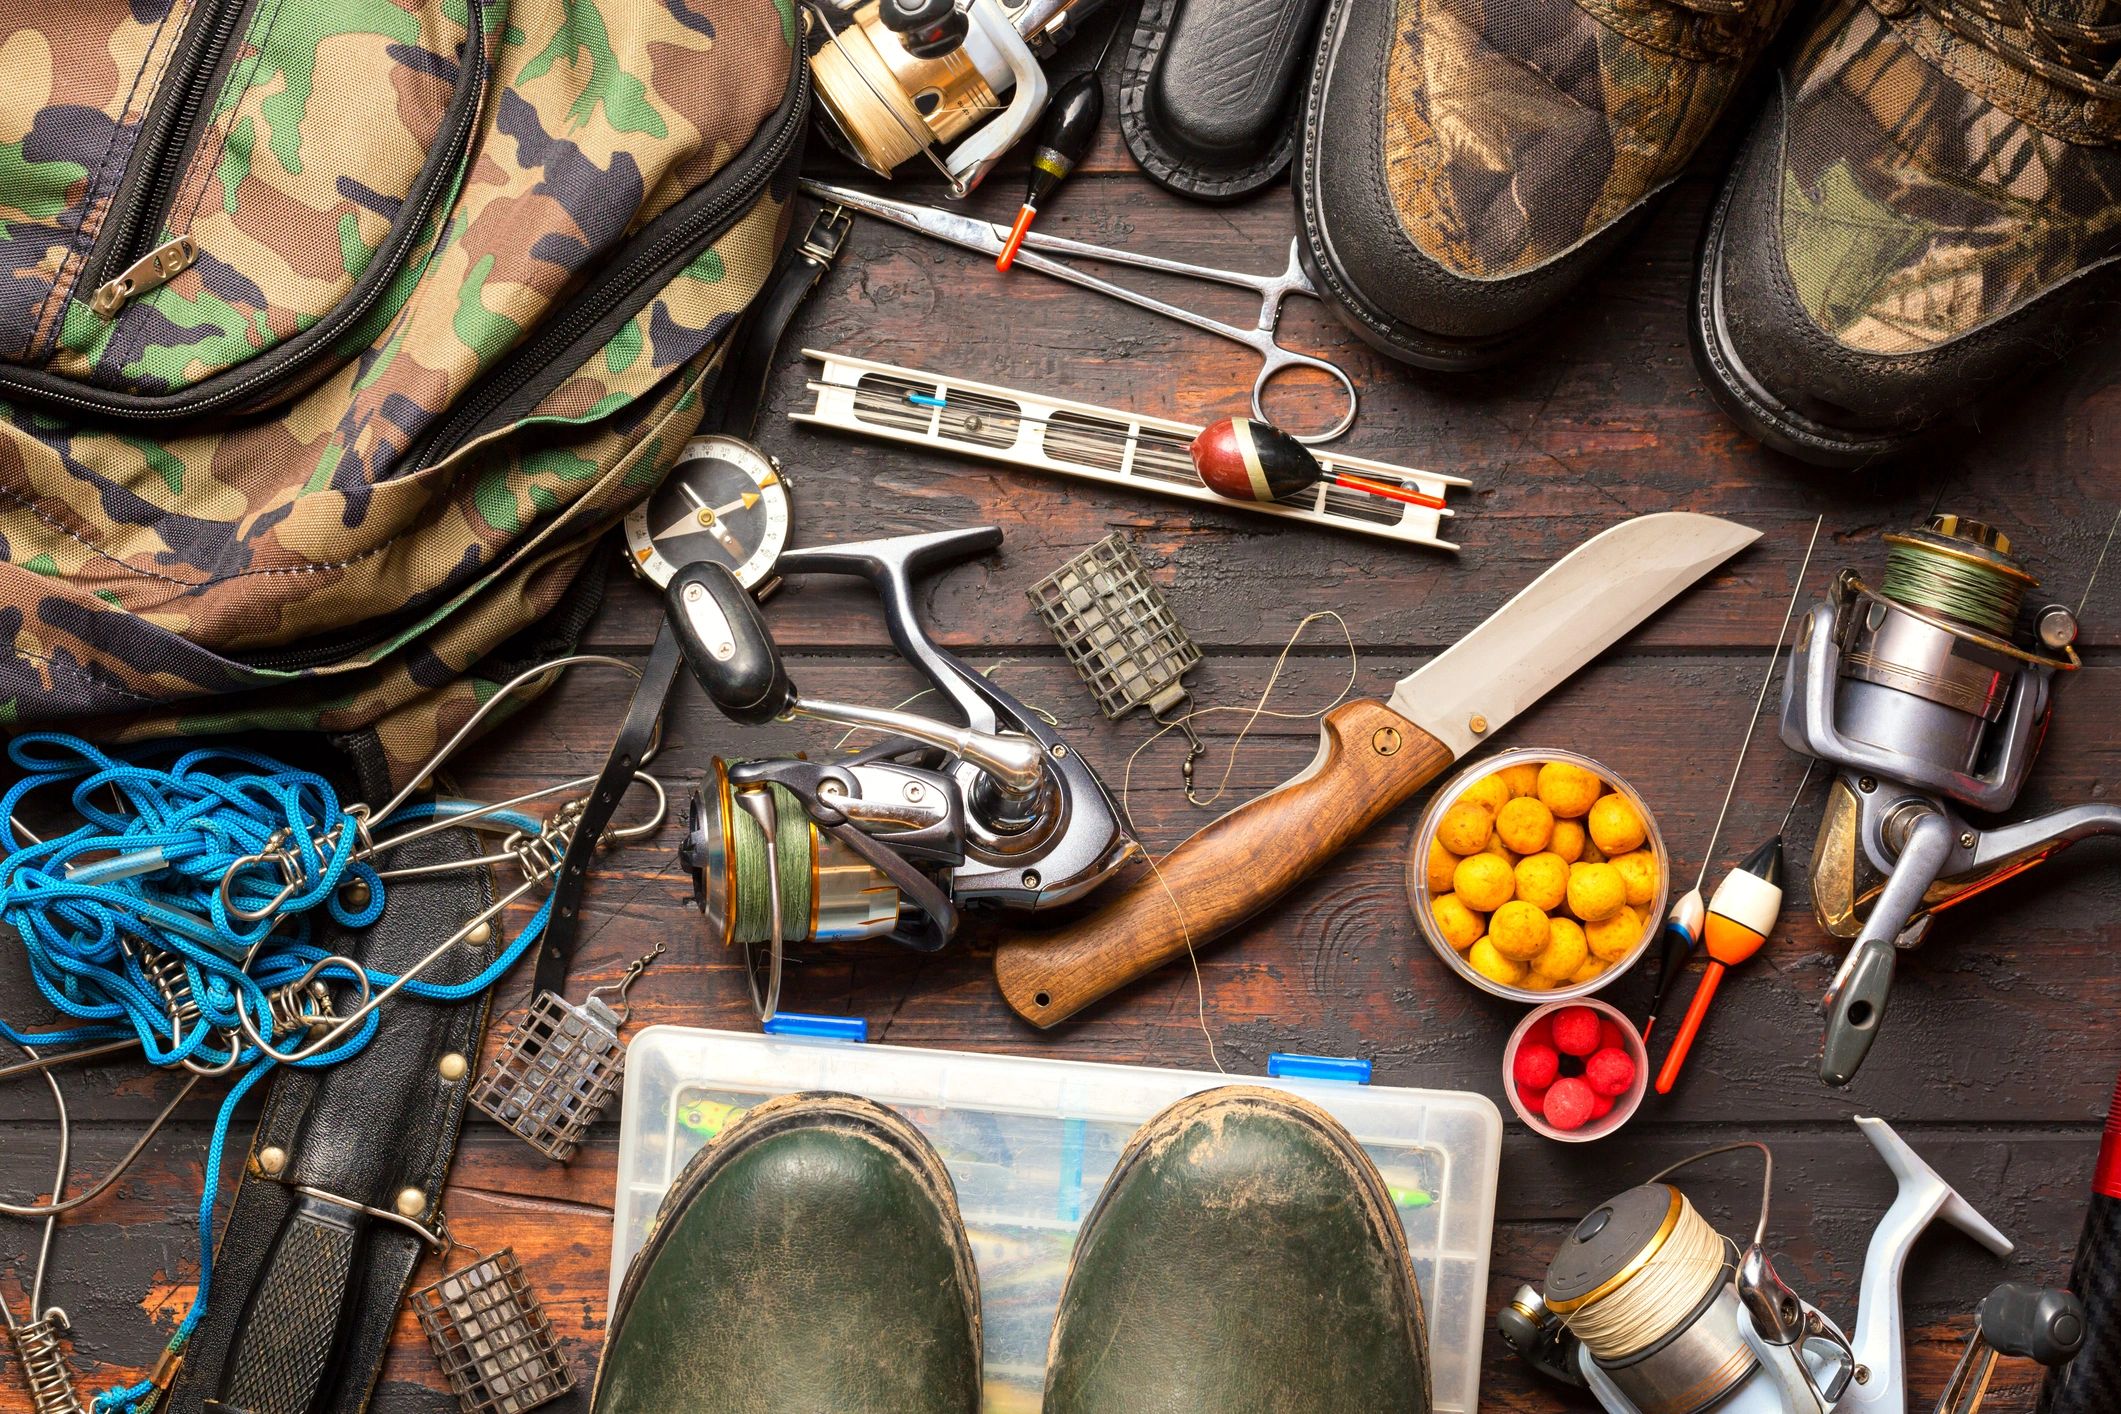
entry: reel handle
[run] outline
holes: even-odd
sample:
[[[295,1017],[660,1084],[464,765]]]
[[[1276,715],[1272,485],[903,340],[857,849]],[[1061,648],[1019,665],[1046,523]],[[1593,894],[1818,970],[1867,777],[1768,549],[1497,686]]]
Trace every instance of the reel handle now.
[[[2009,1281],[1994,1288],[1977,1307],[1976,1324],[1979,1338],[2003,1354],[2031,1359],[2053,1369],[2066,1363],[2081,1349],[2087,1329],[2083,1304],[2070,1292]]]
[[[970,30],[967,18],[956,6],[955,0],[879,0],[878,13],[885,27],[893,32],[910,56],[925,60],[938,59],[959,50]]]
[[[741,725],[766,725],[794,710],[798,696],[755,600],[724,564],[702,561],[684,567],[673,576],[666,590],[666,611],[691,672],[720,711]]]

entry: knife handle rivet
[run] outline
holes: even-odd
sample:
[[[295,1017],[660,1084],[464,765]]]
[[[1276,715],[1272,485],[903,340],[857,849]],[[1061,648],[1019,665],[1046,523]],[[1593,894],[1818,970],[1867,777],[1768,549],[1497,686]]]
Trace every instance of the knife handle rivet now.
[[[277,1175],[285,1168],[288,1156],[285,1150],[277,1146],[271,1146],[261,1150],[257,1157],[258,1169],[265,1175]]]
[[[1475,713],[1470,718],[1468,722],[1468,730],[1475,735],[1482,735],[1488,730],[1489,722],[1483,714]]]
[[[1401,734],[1396,728],[1382,727],[1374,731],[1372,739],[1373,750],[1379,755],[1388,757],[1394,755],[1401,749],[1403,742]]]

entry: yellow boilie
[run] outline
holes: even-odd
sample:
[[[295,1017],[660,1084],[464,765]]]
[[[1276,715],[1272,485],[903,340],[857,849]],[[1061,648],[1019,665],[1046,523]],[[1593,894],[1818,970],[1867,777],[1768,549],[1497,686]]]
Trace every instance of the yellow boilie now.
[[[1487,846],[1492,834],[1494,814],[1478,802],[1461,800],[1448,810],[1437,827],[1436,838],[1451,853],[1462,856],[1477,853]]]
[[[1631,802],[1617,793],[1603,795],[1596,801],[1589,812],[1587,824],[1591,839],[1608,858],[1632,851],[1640,847],[1646,838],[1646,826]]]
[[[1569,762],[1551,761],[1539,767],[1537,795],[1556,817],[1572,819],[1586,816],[1605,789],[1604,782],[1593,772]]]
[[[1626,888],[1622,874],[1609,863],[1581,863],[1571,866],[1567,894],[1569,910],[1579,919],[1587,924],[1606,920],[1626,906]]]
[[[1507,862],[1491,854],[1475,853],[1461,860],[1454,871],[1453,886],[1456,894],[1468,907],[1481,912],[1492,912],[1513,897],[1515,885],[1514,871]]]
[[[1516,897],[1550,914],[1561,908],[1566,899],[1569,866],[1558,855],[1551,853],[1534,853],[1522,858],[1515,867]]]
[[[1553,814],[1541,801],[1532,797],[1521,797],[1509,801],[1496,816],[1493,833],[1510,849],[1521,855],[1534,854],[1546,849],[1554,827]]]
[[[1431,902],[1432,915],[1439,929],[1453,948],[1462,954],[1486,933],[1486,921],[1480,913],[1473,911],[1456,893],[1447,893]]]
[[[1541,955],[1548,945],[1550,927],[1547,915],[1531,903],[1521,900],[1512,900],[1499,905],[1489,921],[1489,936],[1497,951],[1512,961],[1529,962]]]

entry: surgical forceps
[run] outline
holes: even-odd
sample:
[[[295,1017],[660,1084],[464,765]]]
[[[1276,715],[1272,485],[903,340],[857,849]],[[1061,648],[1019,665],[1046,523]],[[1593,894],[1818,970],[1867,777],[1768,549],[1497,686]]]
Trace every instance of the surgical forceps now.
[[[1346,432],[1358,415],[1358,392],[1346,371],[1337,364],[1285,348],[1275,339],[1282,307],[1290,294],[1321,298],[1298,262],[1296,242],[1292,238],[1288,268],[1280,275],[1258,275],[1186,263],[1122,249],[1101,246],[1032,231],[1015,263],[1216,335],[1252,349],[1262,361],[1253,385],[1251,404],[1254,419],[1267,422],[1262,399],[1269,382],[1284,371],[1301,368],[1323,373],[1338,383],[1346,398],[1345,413],[1325,431],[1297,436],[1296,441],[1315,444],[1331,441]],[[1261,296],[1257,325],[1247,330],[1088,273],[1071,264],[1036,253],[1044,250],[1247,289]],[[803,190],[820,201],[895,224],[967,250],[999,256],[1006,230],[969,216],[807,180],[801,183]]]

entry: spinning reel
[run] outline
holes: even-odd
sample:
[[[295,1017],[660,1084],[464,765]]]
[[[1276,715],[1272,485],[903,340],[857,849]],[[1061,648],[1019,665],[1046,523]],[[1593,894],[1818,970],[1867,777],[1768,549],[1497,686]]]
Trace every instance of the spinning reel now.
[[[1867,1409],[1902,1414],[1909,1408],[1899,1282],[1912,1243],[1940,1216],[2000,1256],[2013,1246],[1880,1119],[1856,1120],[1898,1180],[1897,1198],[1875,1227],[1866,1256],[1853,1338],[1783,1282],[1766,1253],[1773,1156],[1761,1143],[1728,1144],[1691,1157],[1595,1209],[1579,1223],[1554,1257],[1543,1292],[1524,1286],[1497,1316],[1504,1343],[1544,1374],[1589,1389],[1609,1414],[1856,1414]],[[1982,1301],[1972,1336],[1937,1414],[1975,1414],[1998,1352],[2028,1356],[2051,1366],[2067,1361],[2085,1337],[2084,1309],[2074,1296],[2006,1282]],[[1717,1232],[1667,1177],[1706,1158],[1742,1149],[1758,1149],[1765,1160],[1760,1216],[1744,1249]]]
[[[2061,604],[2026,612],[2027,597],[2039,584],[2010,554],[2009,540],[1986,525],[1942,514],[1924,528],[1886,535],[1887,565],[1876,589],[1847,569],[1801,622],[1785,680],[1780,734],[1789,746],[1840,769],[1825,806],[1810,868],[1814,912],[1829,934],[1855,942],[1830,985],[1821,1075],[1829,1084],[1847,1085],[1861,1065],[1883,1020],[1898,950],[1922,943],[1934,915],[2038,864],[2069,843],[2097,834],[2121,833],[2121,806],[2087,804],[1995,829],[1970,826],[1956,808],[1999,813],[2013,805],[2032,767],[2048,722],[2054,675],[2076,669],[2077,616]]]
[[[999,529],[980,528],[786,552],[778,566],[780,575],[833,574],[865,578],[880,595],[893,643],[965,717],[964,727],[902,711],[804,698],[793,685],[754,599],[720,564],[694,563],[672,577],[665,604],[690,668],[721,712],[743,725],[801,718],[890,733],[892,738],[845,760],[824,764],[801,759],[715,762],[693,801],[681,858],[694,875],[696,902],[725,945],[744,945],[755,1003],[764,1021],[776,1012],[787,944],[882,937],[923,952],[939,949],[955,935],[965,907],[992,906],[1034,911],[1072,902],[1100,883],[1138,852],[1099,778],[1053,729],[1008,694],[934,643],[918,621],[912,598],[914,578],[990,551],[1002,543]]]
[[[953,196],[963,196],[979,184],[1006,151],[1027,134],[1046,107],[1049,85],[1033,46],[1045,51],[1074,34],[1082,19],[1097,9],[1103,0],[819,0],[805,16],[813,32],[822,31],[822,41],[811,44],[811,62],[823,132],[837,149],[882,177],[916,157],[925,156],[949,182]]]

